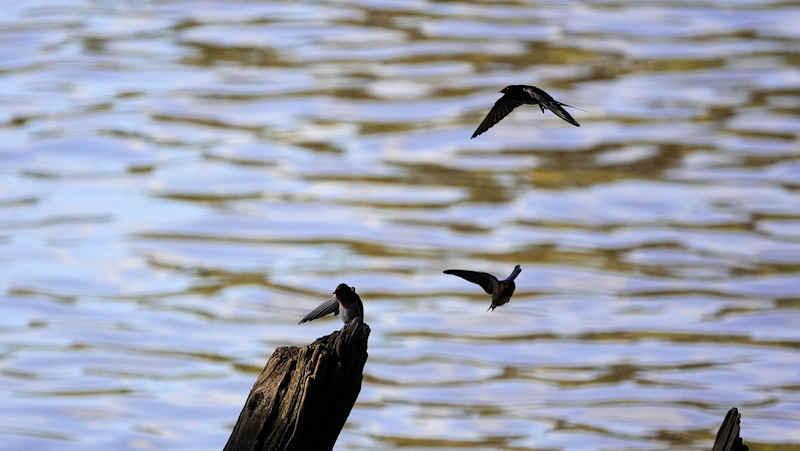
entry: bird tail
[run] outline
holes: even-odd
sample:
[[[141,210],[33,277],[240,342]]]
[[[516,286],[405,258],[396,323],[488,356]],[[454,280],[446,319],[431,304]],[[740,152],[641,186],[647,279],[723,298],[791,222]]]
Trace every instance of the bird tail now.
[[[576,109],[583,112],[588,112],[587,110],[574,106],[560,102],[557,102],[559,106],[562,106],[571,108]]]
[[[552,112],[557,116],[567,122],[575,126],[580,126],[580,124],[562,107],[562,103],[555,101],[544,103],[544,106]]]

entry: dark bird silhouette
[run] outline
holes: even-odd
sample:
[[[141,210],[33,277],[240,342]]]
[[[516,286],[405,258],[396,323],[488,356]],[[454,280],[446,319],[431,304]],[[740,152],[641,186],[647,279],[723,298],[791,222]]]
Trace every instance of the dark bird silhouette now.
[[[521,271],[520,265],[516,265],[510,275],[504,280],[499,280],[494,276],[488,273],[465,270],[446,270],[442,272],[445,274],[451,274],[481,286],[487,294],[492,295],[492,300],[488,310],[493,310],[497,307],[508,303],[515,290],[515,279]]]
[[[346,324],[358,316],[363,320],[363,305],[361,299],[353,287],[340,283],[336,288],[331,298],[314,309],[301,319],[298,324],[301,324],[324,316],[330,314],[338,315],[341,309],[342,313],[341,319]]]
[[[715,441],[713,446],[712,451],[749,451],[749,449],[743,442],[740,436],[740,415],[735,406],[728,411],[717,433]]]
[[[490,111],[480,124],[471,137],[474,138],[488,130],[510,113],[517,107],[525,104],[538,105],[543,114],[546,108],[551,111],[557,116],[575,126],[581,126],[563,107],[573,107],[557,101],[544,91],[536,87],[527,85],[509,85],[498,92],[505,94],[501,98],[497,100]]]

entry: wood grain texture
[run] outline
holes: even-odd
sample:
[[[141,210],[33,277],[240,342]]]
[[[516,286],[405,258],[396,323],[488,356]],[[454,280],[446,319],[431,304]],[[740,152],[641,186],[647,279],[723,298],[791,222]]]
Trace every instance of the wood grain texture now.
[[[713,446],[712,451],[748,451],[749,448],[744,444],[740,436],[740,421],[741,417],[737,408],[733,407],[728,411],[717,433],[715,441]]]
[[[224,449],[230,451],[331,450],[360,392],[363,368],[367,359],[367,343],[371,329],[358,318],[337,331],[318,339],[311,344],[303,347],[282,347],[275,350],[254,384]]]

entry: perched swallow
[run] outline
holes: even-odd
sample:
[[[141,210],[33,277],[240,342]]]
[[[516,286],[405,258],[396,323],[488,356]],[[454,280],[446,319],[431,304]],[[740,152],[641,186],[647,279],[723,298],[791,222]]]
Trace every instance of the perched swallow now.
[[[346,324],[357,317],[363,318],[363,305],[361,299],[353,287],[340,283],[336,288],[331,298],[314,309],[301,319],[298,324],[310,321],[332,313],[337,316],[341,309],[342,313],[341,319]]]
[[[748,451],[749,449],[742,441],[740,434],[740,414],[735,407],[729,410],[719,429],[713,446],[712,451]]]
[[[525,104],[538,105],[543,113],[546,108],[551,111],[557,116],[575,126],[581,126],[563,107],[573,107],[557,101],[544,91],[536,87],[527,85],[509,85],[498,92],[505,94],[501,98],[497,100],[491,110],[480,124],[473,134],[471,138],[474,138],[488,130],[510,113],[517,107]]]
[[[488,310],[493,310],[497,307],[508,303],[515,290],[515,279],[521,271],[520,265],[516,265],[510,275],[504,280],[499,280],[494,276],[488,273],[463,270],[446,270],[442,272],[445,274],[451,274],[481,286],[488,294],[492,295],[492,300]]]

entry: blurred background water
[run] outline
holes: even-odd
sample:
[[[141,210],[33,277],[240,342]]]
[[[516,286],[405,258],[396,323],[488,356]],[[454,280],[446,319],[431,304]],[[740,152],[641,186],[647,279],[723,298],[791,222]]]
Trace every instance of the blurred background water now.
[[[0,450],[221,449],[258,371],[276,346],[306,343],[341,326],[336,318],[298,327],[295,322],[343,281],[358,287],[373,331],[363,390],[337,445],[338,450],[414,449],[571,450],[710,449],[714,431],[730,405],[742,408],[744,435],[754,450],[798,450],[800,440],[800,3],[778,0],[507,2],[400,1],[290,2],[19,0],[2,4],[0,35]],[[533,107],[521,108],[477,140],[467,139],[504,87],[513,83],[536,84],[573,106],[579,129]],[[446,268],[481,269],[505,276],[517,262],[524,267],[513,303],[487,314],[488,299],[477,287],[440,272]]]

